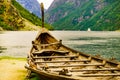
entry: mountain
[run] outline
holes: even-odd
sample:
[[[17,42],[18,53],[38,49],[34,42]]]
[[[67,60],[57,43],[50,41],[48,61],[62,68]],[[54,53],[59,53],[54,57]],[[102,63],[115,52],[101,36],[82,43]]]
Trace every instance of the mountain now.
[[[40,5],[38,1],[36,0],[15,0],[18,2],[25,8],[29,11],[31,12],[29,13],[32,13],[38,16],[39,18],[41,15],[41,11],[40,13],[41,9],[40,11]]]
[[[54,0],[50,7],[47,11],[45,20],[52,24],[54,27],[54,29],[61,30],[88,30],[86,29],[91,28],[91,30],[100,31],[111,31],[120,30],[120,0]]]
[[[41,26],[41,19],[35,15],[31,13],[22,7],[19,3],[14,0],[0,0],[0,30],[37,30],[41,27],[38,26]],[[45,22],[45,27],[49,29],[53,29],[52,26],[46,23]]]

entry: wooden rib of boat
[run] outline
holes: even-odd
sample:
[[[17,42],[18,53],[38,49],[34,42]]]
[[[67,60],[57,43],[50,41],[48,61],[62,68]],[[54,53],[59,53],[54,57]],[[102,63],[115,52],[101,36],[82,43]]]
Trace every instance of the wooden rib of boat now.
[[[115,62],[104,59],[100,57],[91,56],[91,55],[80,52],[72,49],[63,45],[61,40],[58,40],[52,36],[49,32],[49,31],[44,28],[42,28],[40,32],[38,34],[34,41],[32,41],[32,47],[29,54],[28,55],[28,60],[26,65],[24,66],[30,71],[28,72],[33,72],[39,74],[39,75],[42,79],[41,80],[77,80],[120,80],[120,66],[119,62]]]

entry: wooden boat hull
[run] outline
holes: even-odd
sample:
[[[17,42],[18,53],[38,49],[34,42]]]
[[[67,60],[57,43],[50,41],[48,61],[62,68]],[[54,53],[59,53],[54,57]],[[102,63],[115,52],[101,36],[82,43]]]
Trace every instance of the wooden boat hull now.
[[[33,71],[34,72],[38,74],[39,74],[40,79],[45,80],[51,80],[49,79],[54,80],[75,80],[77,79],[72,79],[68,77],[64,76],[57,75],[51,74],[47,72],[40,71],[29,67],[27,66],[24,67],[26,68]]]
[[[102,58],[101,57],[93,56],[77,51],[63,45],[61,40],[59,41],[52,36],[47,30],[43,28],[38,34],[35,40],[33,42],[32,40],[32,45],[33,45],[29,54],[28,55],[28,62],[26,66],[25,67],[29,70],[30,70],[35,73],[39,74],[39,75],[42,79],[43,80],[50,80],[48,79],[55,80],[101,80],[105,79],[108,80],[112,77],[113,80],[119,80],[120,78],[120,66],[119,62],[110,61]]]

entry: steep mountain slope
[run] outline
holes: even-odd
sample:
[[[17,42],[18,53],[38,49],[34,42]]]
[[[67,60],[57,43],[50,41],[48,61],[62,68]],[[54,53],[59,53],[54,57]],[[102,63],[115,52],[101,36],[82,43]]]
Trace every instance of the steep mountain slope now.
[[[39,28],[39,27],[36,26],[41,26],[41,19],[36,16],[35,15],[30,13],[14,0],[1,0],[0,3],[0,30],[35,30]],[[45,27],[49,29],[53,28],[48,24],[45,23]]]
[[[54,1],[48,10],[46,14],[46,20],[53,25],[55,29],[64,30],[88,30],[86,29],[91,28],[92,30],[96,30],[98,31],[103,30],[101,31],[107,30],[112,31],[116,30],[120,30],[120,0],[54,0]]]
[[[38,16],[39,18],[41,16],[40,9],[40,5],[37,0],[15,0],[18,2],[25,8],[32,13]]]

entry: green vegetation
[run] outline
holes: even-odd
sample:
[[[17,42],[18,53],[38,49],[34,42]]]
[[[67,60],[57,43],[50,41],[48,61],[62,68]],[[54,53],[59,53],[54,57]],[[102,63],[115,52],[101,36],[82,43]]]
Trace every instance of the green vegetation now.
[[[1,25],[3,29],[8,30],[15,30],[10,26],[5,23],[6,22],[1,21],[0,23],[0,27]]]
[[[12,60],[10,59],[15,60],[24,60],[25,62],[26,58],[20,58],[7,56],[2,56],[1,55],[0,60],[4,59],[8,59]]]
[[[31,13],[22,7],[19,3],[14,0],[11,0],[11,2],[5,2],[7,1],[0,2],[0,30],[2,28],[4,30],[23,30],[24,28],[24,26],[25,28],[27,24],[25,23],[25,19],[30,22],[37,26],[41,26],[41,19],[32,13]],[[51,29],[52,31],[53,28],[50,24],[46,23],[45,22],[45,26],[47,29]],[[29,27],[28,31],[30,29]]]
[[[40,25],[41,23],[41,19],[36,16],[33,14],[32,14],[24,8],[17,2],[14,0],[12,0],[12,4],[16,7],[21,16],[26,19],[37,25]]]
[[[77,5],[75,6],[76,5],[69,2],[69,3],[64,2],[66,3],[59,5],[48,12],[47,15],[46,20],[50,18],[53,15],[55,15],[58,16],[52,19],[55,20],[52,25],[53,25],[55,29],[62,30],[87,30],[89,28],[93,29],[91,30],[100,31],[111,31],[120,30],[120,1],[118,0],[117,1],[111,0],[104,0],[98,1],[94,0],[91,0],[87,1],[81,1],[81,5],[78,7]],[[66,13],[69,13],[65,16],[62,16]],[[60,12],[61,10],[61,14]],[[55,14],[59,14],[57,15]]]
[[[32,73],[31,78],[28,80],[41,80],[39,77],[39,75],[35,73]]]
[[[5,6],[3,5],[1,5],[0,8],[0,14],[3,14],[5,10]]]
[[[22,17],[28,20],[34,24],[38,26],[41,26],[41,19],[32,13],[31,13],[24,8],[17,2],[14,0],[12,0],[12,4],[15,6]],[[52,26],[48,25],[50,24],[45,23],[45,27],[49,29],[53,29]]]
[[[2,29],[13,30],[11,26],[7,25],[4,21],[3,15],[2,17],[1,15],[4,14],[4,13],[6,9],[6,6],[2,4],[0,4],[0,26],[0,27],[4,28]]]

